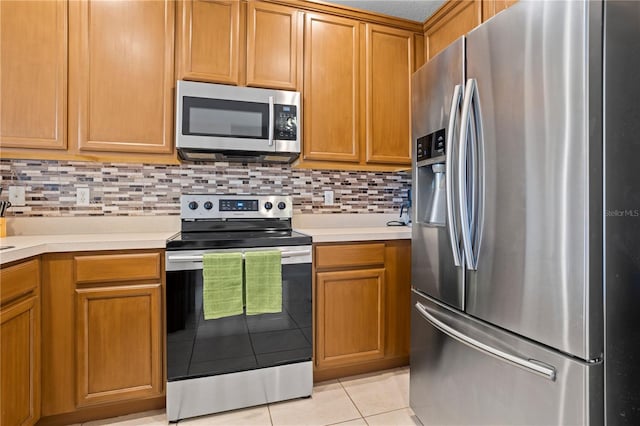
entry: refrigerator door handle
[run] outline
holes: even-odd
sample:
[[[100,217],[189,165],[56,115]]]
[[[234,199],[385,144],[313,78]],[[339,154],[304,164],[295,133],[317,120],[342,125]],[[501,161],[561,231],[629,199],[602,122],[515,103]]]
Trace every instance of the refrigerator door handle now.
[[[458,191],[462,238],[467,268],[471,270],[475,269],[474,266],[471,242],[471,221],[469,209],[467,174],[467,156],[470,121],[471,109],[471,103],[473,95],[473,87],[476,80],[470,79],[466,83],[461,117],[458,160]]]
[[[474,176],[473,180],[474,196],[474,206],[472,223],[474,224],[471,250],[473,257],[473,262],[470,266],[470,269],[477,270],[480,253],[480,246],[482,239],[482,235],[484,220],[485,182],[484,151],[484,136],[482,122],[482,114],[479,97],[477,81],[473,79],[472,105],[473,109],[473,121],[475,133],[474,139],[476,143],[474,147],[476,167],[473,169],[478,172]]]
[[[516,366],[534,374],[541,376],[551,381],[555,381],[556,375],[556,371],[554,368],[534,359],[527,359],[515,354],[506,352],[502,350],[481,342],[459,331],[438,319],[432,314],[428,310],[422,303],[416,302],[415,307],[420,314],[430,323],[436,328],[450,337],[472,348],[480,351]]]
[[[477,270],[480,244],[482,233],[484,202],[484,142],[477,84],[476,79],[468,79],[466,85],[462,113],[460,133],[460,151],[458,155],[458,179],[460,211],[462,226],[462,237],[467,269],[472,270]],[[471,153],[469,161],[467,157],[469,139],[471,139]],[[469,172],[472,184],[469,184],[467,180]],[[469,200],[468,190],[472,192]]]
[[[457,118],[458,118],[462,92],[462,85],[456,85],[454,89],[451,105],[447,132],[446,145],[447,153],[445,166],[446,170],[445,182],[446,190],[447,220],[449,239],[453,253],[454,265],[459,267],[461,264],[460,242],[458,235],[457,224],[454,215],[454,200],[453,181],[455,174],[453,170],[455,151],[454,137]]]

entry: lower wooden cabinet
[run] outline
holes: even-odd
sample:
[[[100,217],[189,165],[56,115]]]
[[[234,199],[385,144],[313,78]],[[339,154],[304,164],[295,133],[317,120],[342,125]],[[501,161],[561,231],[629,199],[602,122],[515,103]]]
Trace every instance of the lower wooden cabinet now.
[[[77,400],[79,406],[126,400],[152,396],[161,394],[162,388],[161,355],[161,283],[154,284],[82,288],[76,290],[76,358]]]
[[[314,380],[319,381],[409,364],[410,289],[410,240],[395,240],[383,242],[320,244],[314,245],[314,299],[315,319]]]
[[[319,272],[316,277],[317,317],[320,321],[316,340],[317,354],[316,362],[319,367],[332,366],[383,358],[385,354],[384,348],[385,328],[385,272],[384,268],[375,268],[349,271]]]
[[[47,254],[43,256],[43,328],[42,415],[45,420],[55,423],[76,423],[98,418],[105,418],[164,406],[164,325],[162,312],[164,288],[164,258],[160,250],[115,251]]]
[[[9,426],[20,425],[33,425],[38,421],[40,414],[40,311],[39,289],[40,283],[39,260],[33,259],[17,264],[2,269],[0,279],[2,290],[0,313],[0,424]]]

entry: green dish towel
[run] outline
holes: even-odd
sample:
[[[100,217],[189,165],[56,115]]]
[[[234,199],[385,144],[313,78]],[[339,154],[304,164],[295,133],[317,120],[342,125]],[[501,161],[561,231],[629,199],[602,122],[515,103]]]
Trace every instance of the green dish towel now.
[[[266,313],[277,313],[282,311],[282,287],[281,254],[279,250],[273,250],[269,251],[245,252],[245,277],[246,299],[246,315],[254,315]]]
[[[205,320],[214,319],[243,313],[243,284],[242,253],[205,253],[203,256],[203,307]]]

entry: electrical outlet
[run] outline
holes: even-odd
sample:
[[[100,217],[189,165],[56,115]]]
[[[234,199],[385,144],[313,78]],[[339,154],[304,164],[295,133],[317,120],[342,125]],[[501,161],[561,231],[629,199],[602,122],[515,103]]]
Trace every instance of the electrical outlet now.
[[[25,201],[25,187],[21,186],[9,186],[9,200],[12,206],[25,206],[26,202]]]
[[[79,187],[81,188],[77,188],[76,197],[76,205],[81,206],[89,206],[90,204],[90,188],[86,187]]]
[[[334,205],[334,192],[330,190],[326,190],[328,191],[324,191],[324,204],[327,205]]]

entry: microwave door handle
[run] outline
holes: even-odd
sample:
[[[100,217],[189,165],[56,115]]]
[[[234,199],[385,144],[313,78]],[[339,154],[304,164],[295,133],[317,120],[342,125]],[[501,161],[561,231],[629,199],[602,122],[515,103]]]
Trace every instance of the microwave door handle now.
[[[269,116],[268,133],[268,137],[269,139],[268,144],[269,146],[273,146],[274,142],[274,98],[273,96],[269,96]]]

